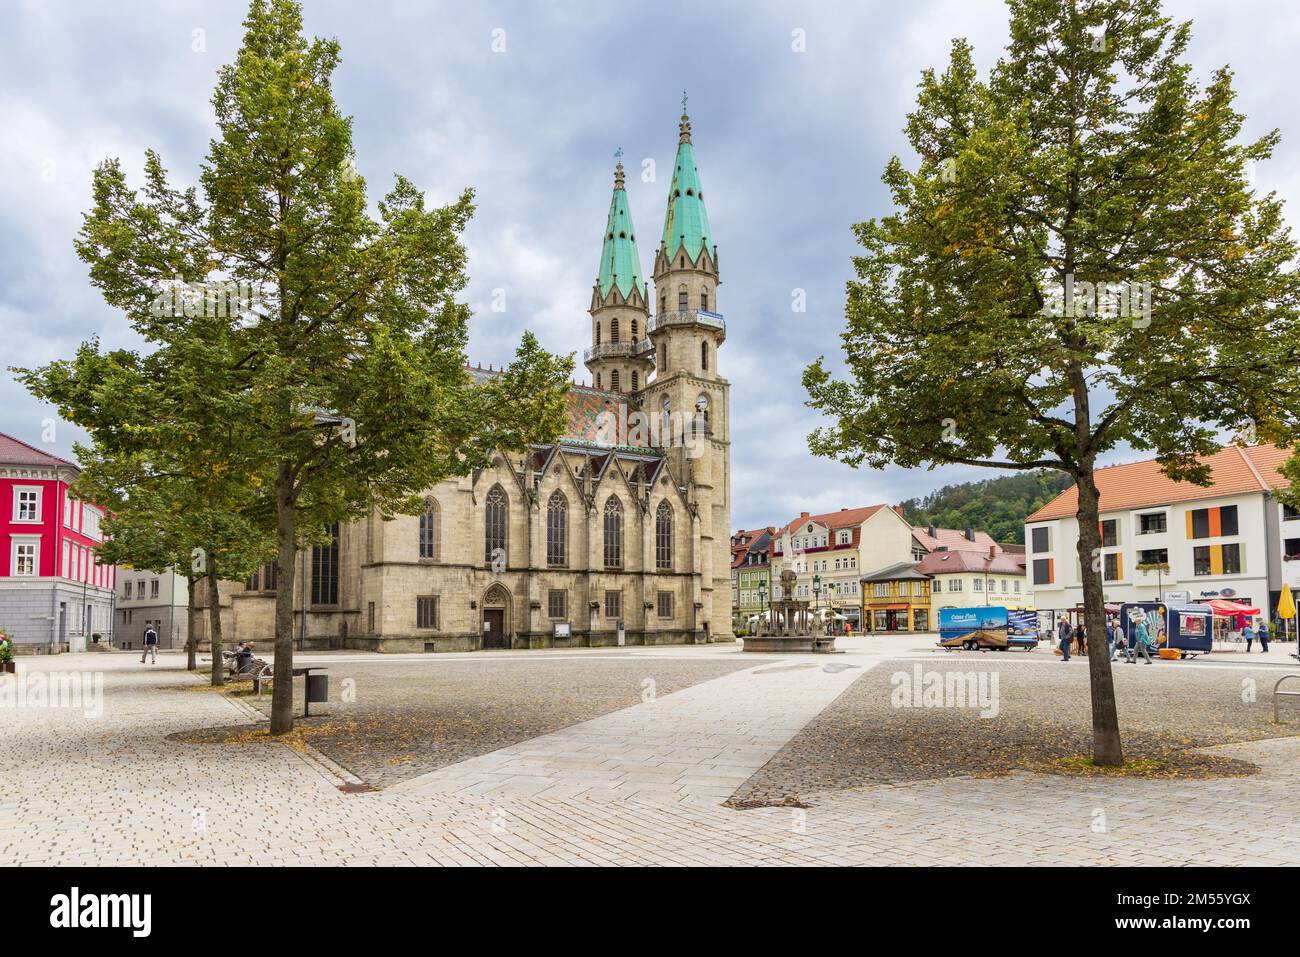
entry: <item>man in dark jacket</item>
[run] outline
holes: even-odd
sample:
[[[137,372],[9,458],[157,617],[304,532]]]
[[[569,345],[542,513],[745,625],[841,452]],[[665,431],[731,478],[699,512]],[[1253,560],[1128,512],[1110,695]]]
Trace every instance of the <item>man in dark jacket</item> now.
[[[158,644],[158,634],[151,624],[144,631],[143,641],[144,643],[141,663],[145,663],[146,657],[152,654],[152,663],[156,663],[156,651]]]
[[[1062,661],[1070,661],[1071,645],[1074,634],[1073,629],[1068,620],[1063,618],[1059,623],[1057,632],[1058,642],[1062,655]]]

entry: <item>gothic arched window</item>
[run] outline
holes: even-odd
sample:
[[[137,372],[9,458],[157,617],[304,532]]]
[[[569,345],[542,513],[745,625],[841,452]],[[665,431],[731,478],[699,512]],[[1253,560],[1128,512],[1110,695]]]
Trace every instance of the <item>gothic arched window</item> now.
[[[655,523],[656,564],[657,569],[670,569],[672,565],[673,516],[671,506],[664,500],[657,508]]]
[[[610,323],[610,343],[616,343],[620,342],[620,333],[619,322],[617,318],[613,318]]]
[[[684,311],[688,309],[688,293],[685,285],[680,285],[678,293],[678,309]]]
[[[635,318],[631,320],[630,325],[631,341],[635,343],[638,338],[638,323]]]
[[[615,568],[622,566],[622,545],[623,517],[621,503],[616,496],[611,495],[605,505],[603,516],[603,540],[604,567]]]
[[[702,371],[708,371],[709,367],[709,350],[707,340],[701,342],[701,367]]]
[[[631,390],[634,392],[638,391],[639,387],[639,375],[637,371],[633,370],[631,374]]]
[[[601,325],[598,319],[595,324],[595,345],[599,346],[601,343]]]
[[[506,553],[508,510],[508,498],[498,484],[489,491],[485,501],[485,563],[504,565]]]
[[[561,491],[557,490],[549,497],[547,506],[546,535],[547,564],[555,566],[567,566],[567,500]]]
[[[707,311],[709,308],[708,295],[707,291],[701,291],[700,298],[700,306],[701,310]]]
[[[438,558],[438,549],[439,539],[438,506],[435,500],[427,498],[424,510],[419,517],[418,552],[418,558],[431,560]]]
[[[619,370],[612,370],[610,376],[610,391],[617,392],[621,391],[620,386],[620,374]]]

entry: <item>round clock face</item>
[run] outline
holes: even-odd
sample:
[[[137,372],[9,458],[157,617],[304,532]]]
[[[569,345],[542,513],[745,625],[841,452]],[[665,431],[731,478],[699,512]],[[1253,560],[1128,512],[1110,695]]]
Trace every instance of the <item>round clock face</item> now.
[[[697,411],[704,412],[708,410],[709,402],[707,396],[701,395],[697,400],[696,405]]]

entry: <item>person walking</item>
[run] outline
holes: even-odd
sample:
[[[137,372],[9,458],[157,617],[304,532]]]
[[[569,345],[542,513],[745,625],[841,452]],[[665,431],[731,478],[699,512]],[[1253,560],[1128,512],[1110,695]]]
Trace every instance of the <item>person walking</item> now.
[[[1141,654],[1146,660],[1147,665],[1153,663],[1149,649],[1152,640],[1145,620],[1139,620],[1134,629],[1134,635],[1130,645],[1128,663],[1135,663],[1137,654]]]
[[[1067,662],[1070,660],[1071,648],[1071,644],[1073,637],[1073,630],[1067,619],[1063,618],[1058,626],[1058,643],[1062,656],[1062,660]]]
[[[1107,649],[1109,658],[1112,662],[1115,660],[1117,648],[1117,631],[1115,619],[1112,617],[1107,619],[1106,630]]]
[[[1246,644],[1246,651],[1248,654],[1251,650],[1252,643],[1254,638],[1254,630],[1247,621],[1241,632]]]
[[[1270,636],[1270,630],[1267,620],[1261,620],[1260,624],[1257,631],[1257,637],[1261,645],[1262,653],[1268,653],[1268,643]]]
[[[1086,655],[1088,651],[1087,646],[1087,631],[1086,622],[1080,621],[1075,630],[1075,650],[1078,655]]]
[[[144,645],[142,654],[141,663],[145,663],[146,657],[152,654],[152,663],[156,663],[156,653],[158,642],[158,634],[151,624],[146,628],[143,638]]]

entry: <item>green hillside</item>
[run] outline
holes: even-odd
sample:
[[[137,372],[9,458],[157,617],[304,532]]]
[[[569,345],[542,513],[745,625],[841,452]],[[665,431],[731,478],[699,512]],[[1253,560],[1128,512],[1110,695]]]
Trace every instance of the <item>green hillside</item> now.
[[[905,516],[914,525],[933,525],[962,529],[971,527],[988,533],[998,541],[1024,543],[1024,518],[1072,485],[1072,480],[1062,473],[1047,470],[945,486],[923,497],[910,499],[901,503]]]

